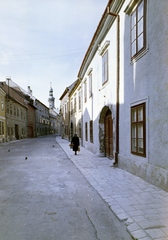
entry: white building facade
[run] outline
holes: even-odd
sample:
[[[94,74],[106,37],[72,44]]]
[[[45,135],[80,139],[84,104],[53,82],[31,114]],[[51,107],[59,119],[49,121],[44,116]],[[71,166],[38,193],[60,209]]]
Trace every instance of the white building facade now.
[[[167,46],[168,40],[168,1],[164,0],[160,1],[156,0],[109,0],[107,5],[83,60],[78,73],[78,78],[81,83],[81,93],[82,105],[81,115],[82,137],[82,145],[93,153],[102,155],[114,160],[114,164],[123,169],[130,172],[163,189],[168,190],[168,160],[167,162],[168,150],[167,144],[168,114],[168,50]]]
[[[70,119],[69,123],[70,127],[70,141],[74,135],[75,134],[77,134],[80,139],[81,139],[83,135],[82,132],[82,95],[81,97],[82,92],[81,85],[81,81],[79,80],[77,80],[74,85],[70,92],[69,93],[70,112]]]

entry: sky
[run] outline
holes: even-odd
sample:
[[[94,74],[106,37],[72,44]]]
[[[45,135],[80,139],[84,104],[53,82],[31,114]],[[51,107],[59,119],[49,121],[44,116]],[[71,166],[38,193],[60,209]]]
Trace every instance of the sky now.
[[[48,99],[50,86],[52,86],[55,99],[55,107],[59,109],[60,103],[59,99],[66,88],[76,80],[80,66],[101,18],[105,10],[108,0],[0,0],[0,81],[5,81],[7,77],[11,77],[13,81],[26,91],[29,85],[34,97],[41,101],[44,105],[49,106]]]

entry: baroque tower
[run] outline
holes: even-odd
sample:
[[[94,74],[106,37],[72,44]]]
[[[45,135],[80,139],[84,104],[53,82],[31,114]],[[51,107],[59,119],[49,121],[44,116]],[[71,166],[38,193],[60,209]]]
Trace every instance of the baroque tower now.
[[[49,107],[50,109],[54,109],[55,108],[54,104],[55,105],[54,103],[55,99],[53,96],[53,90],[50,82],[49,98],[48,100],[49,102]]]

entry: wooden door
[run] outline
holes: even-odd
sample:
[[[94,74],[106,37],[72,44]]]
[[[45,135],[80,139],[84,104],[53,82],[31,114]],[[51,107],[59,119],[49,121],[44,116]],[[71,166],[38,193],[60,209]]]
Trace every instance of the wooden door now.
[[[105,156],[111,159],[112,159],[113,155],[113,128],[112,115],[110,110],[109,110],[106,115],[105,118]]]

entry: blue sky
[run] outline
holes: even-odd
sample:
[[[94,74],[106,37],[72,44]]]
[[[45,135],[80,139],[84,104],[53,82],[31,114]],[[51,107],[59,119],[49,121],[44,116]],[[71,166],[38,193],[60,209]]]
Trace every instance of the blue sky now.
[[[31,87],[34,96],[48,107],[48,102],[50,83],[51,81],[55,99],[55,106],[59,107],[60,104],[59,99],[66,87],[76,80],[79,68],[90,43],[94,33],[100,20],[108,2],[103,0],[17,0],[0,0],[0,75],[0,81],[5,80],[9,76],[16,83],[27,91],[27,86]]]

